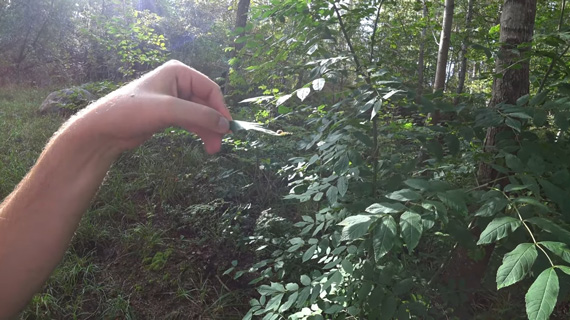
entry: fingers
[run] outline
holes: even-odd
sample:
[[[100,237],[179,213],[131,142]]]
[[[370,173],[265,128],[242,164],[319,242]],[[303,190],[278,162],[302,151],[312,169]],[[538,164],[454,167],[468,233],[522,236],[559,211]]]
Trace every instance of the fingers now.
[[[224,99],[219,86],[205,75],[194,69],[180,62],[174,61],[167,63],[174,68],[176,73],[176,89],[179,98],[200,103],[200,104],[209,106],[219,112],[226,118],[231,120],[232,118],[225,105]]]

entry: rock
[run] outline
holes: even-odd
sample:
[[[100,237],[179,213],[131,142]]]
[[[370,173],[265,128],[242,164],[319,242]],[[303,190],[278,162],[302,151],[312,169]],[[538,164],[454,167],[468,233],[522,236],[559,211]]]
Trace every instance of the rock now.
[[[91,101],[96,100],[95,96],[88,91],[80,87],[72,87],[50,93],[43,102],[38,111],[43,114],[50,113],[72,114],[88,105]]]

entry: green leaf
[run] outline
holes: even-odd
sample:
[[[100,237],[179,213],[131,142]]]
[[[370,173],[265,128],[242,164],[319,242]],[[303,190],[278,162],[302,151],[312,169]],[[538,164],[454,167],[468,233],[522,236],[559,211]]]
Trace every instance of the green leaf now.
[[[296,306],[298,308],[300,308],[304,306],[304,305],[307,301],[311,292],[311,287],[305,287],[300,293],[297,299]]]
[[[383,202],[385,203],[376,203],[371,205],[364,210],[367,212],[373,214],[388,214],[401,212],[407,209],[405,206],[399,203],[389,203]]]
[[[569,231],[557,224],[547,219],[538,217],[535,217],[524,220],[535,225],[552,234],[560,240],[566,244],[570,244],[570,231]]]
[[[382,219],[381,223],[374,228],[373,239],[373,247],[375,255],[375,258],[377,262],[386,254],[392,249],[397,232],[397,226],[395,221],[392,216],[387,216]]]
[[[547,121],[547,114],[545,111],[541,110],[536,110],[534,114],[533,121],[534,125],[538,127],[543,126]]]
[[[300,281],[303,285],[308,286],[311,284],[311,278],[309,276],[305,275],[301,275],[300,280]]]
[[[559,291],[559,282],[558,277],[554,268],[548,268],[543,271],[536,279],[529,289],[525,296],[526,308],[527,315],[529,320],[548,320],[556,304]]]
[[[304,101],[309,94],[310,94],[311,90],[310,88],[301,88],[297,90],[296,89],[296,94],[298,98],[302,101]]]
[[[328,201],[332,205],[336,203],[338,198],[338,190],[336,186],[330,186],[326,193]]]
[[[497,213],[502,211],[508,204],[509,203],[507,199],[501,197],[501,198],[496,197],[488,200],[483,204],[475,214],[475,216],[487,217],[491,217],[495,215]]]
[[[265,310],[271,310],[276,311],[279,307],[282,299],[284,295],[285,294],[281,293],[271,298],[268,302],[265,308]]]
[[[305,252],[302,257],[302,262],[304,262],[310,259],[311,259],[315,252],[317,248],[317,245],[313,245],[306,251]]]
[[[523,172],[524,170],[524,165],[520,159],[516,156],[511,154],[506,154],[505,156],[505,160],[508,167],[515,172]]]
[[[312,81],[312,88],[316,91],[321,91],[323,88],[325,84],[325,79],[323,78],[319,78]]]
[[[499,268],[496,275],[497,289],[509,286],[523,279],[528,274],[538,255],[534,243],[520,243],[515,249],[504,256],[502,264]]]
[[[499,240],[507,236],[511,232],[515,231],[521,224],[520,220],[507,216],[498,217],[491,221],[487,226],[483,232],[481,233],[479,241],[478,240],[477,245],[489,244]]]
[[[287,291],[297,291],[299,289],[299,285],[295,283],[287,283],[285,287]]]
[[[505,120],[505,124],[509,127],[518,132],[521,132],[521,129],[522,125],[520,121],[512,118],[506,118]]]
[[[508,116],[509,117],[515,118],[528,120],[532,120],[534,118],[529,115],[523,112],[516,112],[512,113],[509,113]]]
[[[297,299],[299,295],[299,293],[297,292],[293,292],[288,298],[286,302],[282,305],[279,308],[279,313],[282,313],[286,311],[294,304]]]
[[[540,241],[542,242],[538,242],[538,244],[543,246],[553,253],[560,257],[561,258],[566,262],[570,263],[570,250],[565,243],[560,242],[548,241]]]
[[[565,273],[569,275],[570,275],[570,267],[566,266],[554,266],[559,269]]]
[[[406,185],[412,188],[422,191],[426,191],[430,189],[430,185],[429,182],[423,179],[417,179],[413,178],[405,181],[404,182]]]
[[[513,203],[520,203],[529,204],[537,207],[547,212],[551,210],[545,205],[535,198],[529,197],[518,197],[512,200]]]
[[[393,200],[405,202],[408,201],[413,201],[421,199],[421,195],[418,193],[410,189],[403,189],[391,193],[386,195],[386,197]]]
[[[529,103],[529,106],[537,106],[543,103],[545,100],[548,94],[548,91],[543,91],[539,93],[532,98]]]
[[[410,252],[416,247],[423,231],[423,228],[421,216],[419,214],[409,211],[405,211],[400,217],[400,222],[401,234]]]
[[[444,192],[438,192],[437,195],[438,197],[445,205],[461,214],[466,215],[467,213],[467,207],[465,201],[465,197],[466,197],[465,193],[461,190],[451,190]]]
[[[341,262],[341,265],[344,271],[350,275],[352,275],[354,268],[353,264],[349,261],[350,260],[345,259]]]
[[[341,240],[354,240],[359,238],[363,236],[367,233],[369,227],[373,221],[372,216],[362,215],[357,215],[348,217],[338,224],[344,227],[342,231]]]
[[[348,179],[344,176],[340,176],[338,179],[337,184],[337,188],[339,193],[341,197],[344,197],[348,189]]]

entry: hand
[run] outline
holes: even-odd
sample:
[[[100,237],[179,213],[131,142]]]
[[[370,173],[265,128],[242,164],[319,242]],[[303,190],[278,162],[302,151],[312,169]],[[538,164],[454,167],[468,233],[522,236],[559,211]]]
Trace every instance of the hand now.
[[[170,61],[139,79],[112,93],[88,107],[77,115],[76,121],[81,121],[90,126],[91,130],[110,143],[112,148],[119,153],[125,150],[138,146],[156,132],[170,126],[176,126],[198,134],[204,143],[207,152],[212,154],[220,150],[222,136],[229,131],[229,122],[232,118],[225,105],[223,97],[217,84],[201,73],[177,61]]]

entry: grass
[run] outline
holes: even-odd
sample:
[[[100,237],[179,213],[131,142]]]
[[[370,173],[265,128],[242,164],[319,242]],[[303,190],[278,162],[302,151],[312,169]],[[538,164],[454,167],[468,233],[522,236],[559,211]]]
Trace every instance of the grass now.
[[[248,260],[251,254],[240,240],[254,228],[256,212],[261,212],[270,203],[277,203],[284,186],[268,172],[260,170],[255,162],[237,156],[227,150],[216,156],[208,156],[203,152],[201,144],[193,136],[170,129],[155,136],[141,147],[125,154],[114,164],[88,211],[83,218],[70,247],[63,260],[43,288],[20,315],[20,319],[144,319],[148,318],[185,319],[240,319],[249,308],[247,302],[253,293],[249,287],[222,275],[235,259]],[[45,144],[65,119],[56,115],[40,116],[36,111],[42,100],[50,92],[46,90],[15,88],[1,88],[0,93],[0,198],[6,197],[34,163]]]

